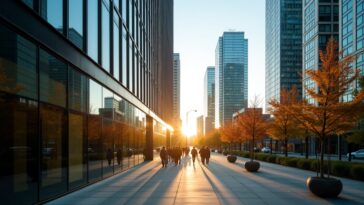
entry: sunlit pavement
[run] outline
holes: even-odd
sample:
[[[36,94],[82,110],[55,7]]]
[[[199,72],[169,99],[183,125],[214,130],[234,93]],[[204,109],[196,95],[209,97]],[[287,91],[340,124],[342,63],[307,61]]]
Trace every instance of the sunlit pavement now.
[[[237,163],[233,164],[227,162],[226,157],[218,154],[213,154],[209,166],[204,166],[198,160],[194,166],[190,157],[183,158],[181,165],[176,166],[169,164],[168,168],[162,168],[159,160],[142,164],[121,174],[102,181],[48,203],[52,205],[81,204],[128,204],[132,205],[137,204],[211,204],[280,204],[364,204],[364,182],[357,181],[346,179],[342,179],[345,188],[338,199],[321,199],[311,194],[307,189],[305,185],[306,177],[315,175],[314,172],[307,171],[261,162],[261,169],[256,173],[249,173],[244,170],[243,164],[247,159],[239,157]]]

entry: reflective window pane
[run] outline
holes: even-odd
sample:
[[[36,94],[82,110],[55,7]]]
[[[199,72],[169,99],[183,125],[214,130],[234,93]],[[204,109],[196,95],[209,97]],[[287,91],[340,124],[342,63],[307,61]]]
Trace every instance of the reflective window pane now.
[[[41,134],[41,151],[42,155],[41,160],[41,186],[40,195],[42,200],[46,199],[61,193],[65,192],[67,188],[67,184],[65,160],[66,160],[65,153],[65,110],[61,109],[57,107],[43,104],[40,110]]]
[[[80,186],[86,183],[86,161],[83,156],[86,156],[85,142],[86,144],[85,133],[85,124],[86,126],[85,117],[82,115],[70,113],[69,116],[69,135],[68,146],[69,154],[68,152],[69,175],[69,184],[71,188]]]
[[[88,154],[88,171],[89,181],[99,180],[102,176],[102,160],[103,156],[102,145],[101,131],[102,127],[102,118],[96,115],[89,115],[88,118],[88,146],[87,150]]]
[[[110,14],[108,9],[106,5],[103,2],[102,7],[102,65],[104,69],[108,72],[110,72],[110,22]]]
[[[36,204],[38,193],[38,142],[38,107],[37,102],[0,93],[0,157],[0,180],[1,204]]]
[[[68,4],[69,10],[69,20],[68,37],[75,45],[81,49],[83,49],[83,0],[69,0],[69,6]]]
[[[128,9],[127,4],[127,0],[121,0],[122,2],[122,13],[121,11],[122,15],[122,18],[125,23],[127,19],[127,7]]]
[[[94,81],[90,79],[89,82],[89,113],[98,115],[100,112],[101,107],[102,109],[102,88],[99,84]]]
[[[55,28],[60,32],[63,33],[63,0],[40,0],[40,12],[42,17],[47,21]]]
[[[0,25],[0,91],[2,91],[27,97],[34,99],[38,98],[37,97],[37,84],[36,61],[36,46],[25,39],[4,27]]]
[[[87,33],[88,36],[87,41],[87,52],[90,57],[97,62],[98,62],[98,8],[98,0],[88,0],[87,5],[88,12],[87,27],[88,32]]]
[[[128,83],[129,90],[132,92],[134,92],[133,85],[134,79],[133,75],[134,77],[134,65],[133,67],[134,53],[133,48],[134,48],[132,40],[129,37],[129,48],[128,59],[129,57],[128,66],[128,72],[129,76]]]
[[[113,35],[114,39],[113,46],[113,53],[114,57],[113,58],[114,60],[113,75],[118,81],[120,77],[120,62],[119,64],[120,58],[120,53],[119,51],[120,47],[119,24],[119,18],[115,11],[114,12],[114,26]]]
[[[40,100],[46,102],[65,107],[66,103],[66,89],[67,69],[67,65],[63,62],[55,57],[42,50],[40,50],[39,62],[40,64]]]
[[[118,10],[119,8],[119,0],[113,0],[114,5]]]
[[[103,118],[102,134],[103,142],[103,153],[104,151],[103,158],[103,177],[107,177],[112,175],[113,173],[114,159],[115,158],[114,153],[114,147],[113,143],[114,129],[113,123],[111,119]]]
[[[69,86],[68,84],[69,93],[68,91],[69,97],[69,108],[78,111],[82,112],[86,112],[87,111],[87,107],[88,87],[88,79],[83,75],[77,71],[70,67],[69,72]]]
[[[122,56],[121,60],[122,66],[121,73],[122,71],[122,84],[125,86],[127,86],[127,41],[126,30],[124,26],[122,26]]]

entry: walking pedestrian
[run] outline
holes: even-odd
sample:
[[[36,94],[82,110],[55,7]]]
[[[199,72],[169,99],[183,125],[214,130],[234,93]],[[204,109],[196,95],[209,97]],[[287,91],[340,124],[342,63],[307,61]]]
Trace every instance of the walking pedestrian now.
[[[206,156],[205,149],[203,146],[199,151],[200,156],[202,164],[206,164],[205,163]]]
[[[162,167],[167,167],[168,161],[168,154],[165,148],[166,147],[162,147],[162,150],[160,152],[160,156],[162,164]]]
[[[195,159],[198,153],[197,152],[196,148],[194,146],[191,152],[193,163],[194,164],[195,163]]]
[[[211,151],[210,151],[209,147],[206,146],[205,150],[206,160],[206,164],[209,164],[209,160],[211,155]]]

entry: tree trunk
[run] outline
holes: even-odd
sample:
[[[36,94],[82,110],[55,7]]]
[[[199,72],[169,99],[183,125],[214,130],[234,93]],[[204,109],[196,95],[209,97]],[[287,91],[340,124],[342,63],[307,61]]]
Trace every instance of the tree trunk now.
[[[288,157],[288,139],[286,138],[285,137],[284,142],[285,150],[284,151],[285,157]]]
[[[273,141],[271,137],[270,139],[270,154],[272,154],[273,146]]]
[[[340,134],[338,137],[338,152],[340,162],[342,159],[342,139],[341,141],[342,138]]]
[[[252,137],[251,150],[251,161],[255,160],[254,159],[254,136]]]
[[[305,136],[305,158],[308,159],[309,152],[309,148],[307,147],[309,147],[308,142],[308,136]]]
[[[322,139],[320,139],[320,178],[324,178],[324,146],[325,148],[324,144],[324,140]]]

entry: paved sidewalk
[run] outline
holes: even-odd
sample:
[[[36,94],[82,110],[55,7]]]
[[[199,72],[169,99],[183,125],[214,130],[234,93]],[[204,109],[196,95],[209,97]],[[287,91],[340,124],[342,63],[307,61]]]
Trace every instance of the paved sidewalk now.
[[[194,166],[190,157],[184,158],[181,165],[175,166],[170,165],[166,168],[161,168],[160,160],[144,163],[123,173],[97,183],[58,199],[47,204],[54,205],[85,204],[128,204],[132,205],[141,204],[181,204],[185,205],[192,204],[252,204],[256,205],[263,204],[296,204],[364,204],[364,183],[352,180],[342,179],[344,186],[343,191],[338,199],[321,199],[311,194],[307,189],[305,185],[306,177],[316,174],[312,172],[262,162],[260,171],[257,173],[249,173],[244,170],[243,164],[247,159],[243,158],[239,158],[236,164],[227,163],[226,157],[214,153],[208,166],[201,165],[198,160]]]

